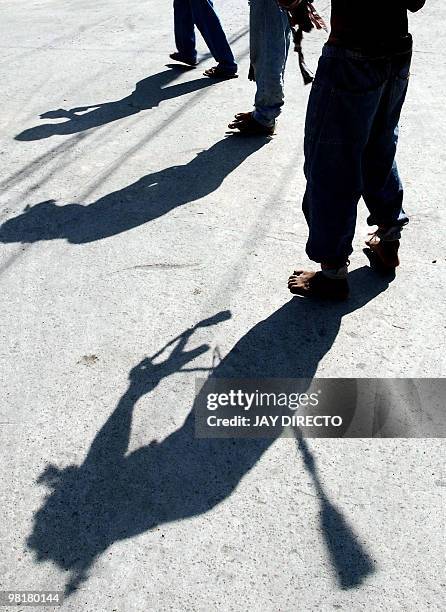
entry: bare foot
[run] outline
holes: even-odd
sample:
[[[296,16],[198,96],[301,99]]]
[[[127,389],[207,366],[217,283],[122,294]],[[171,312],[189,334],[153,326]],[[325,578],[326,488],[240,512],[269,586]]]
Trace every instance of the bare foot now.
[[[306,297],[314,297],[323,299],[344,300],[348,298],[349,294],[349,287],[347,279],[332,279],[324,275],[321,271],[315,272],[297,270],[288,278],[288,287],[291,293]]]

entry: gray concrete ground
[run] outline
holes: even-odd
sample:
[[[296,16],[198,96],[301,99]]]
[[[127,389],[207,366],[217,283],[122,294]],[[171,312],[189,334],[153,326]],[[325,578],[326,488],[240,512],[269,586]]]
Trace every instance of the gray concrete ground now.
[[[400,166],[407,190],[406,207],[412,218],[402,249],[403,265],[389,287],[378,282],[360,248],[367,228],[362,206],[351,267],[353,295],[347,307],[313,307],[299,300],[290,303],[285,280],[297,263],[305,262],[306,227],[301,213],[303,116],[308,92],[301,84],[295,56],[289,58],[285,107],[276,138],[266,144],[224,138],[225,127],[235,112],[250,109],[254,88],[245,78],[248,67],[248,6],[244,0],[216,3],[241,66],[240,79],[216,85],[201,77],[201,70],[181,72],[165,65],[173,44],[171,7],[159,1],[119,0],[3,0],[0,4],[1,76],[1,223],[1,249],[2,341],[0,347],[3,399],[1,403],[1,589],[68,589],[63,610],[119,611],[160,610],[444,610],[444,447],[440,440],[320,440],[298,445],[290,438],[252,447],[194,441],[188,417],[193,403],[195,377],[227,356],[235,374],[368,377],[444,377],[444,283],[443,212],[445,70],[442,28],[446,14],[444,2],[431,0],[424,11],[411,19],[416,44],[411,86],[401,125]],[[186,329],[190,353],[159,351]],[[306,40],[309,64],[315,65],[324,37],[316,34]],[[231,318],[192,330],[198,322],[229,309]],[[200,40],[204,68],[212,64]],[[327,16],[329,2],[318,3]]]

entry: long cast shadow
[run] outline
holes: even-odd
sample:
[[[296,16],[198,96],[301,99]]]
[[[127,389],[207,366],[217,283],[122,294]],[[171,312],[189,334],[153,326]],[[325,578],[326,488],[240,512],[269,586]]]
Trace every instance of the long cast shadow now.
[[[15,242],[30,243],[42,240],[65,239],[74,244],[82,244],[98,240],[124,232],[164,215],[175,208],[204,197],[216,190],[227,176],[252,154],[269,142],[267,138],[240,139],[236,136],[227,136],[212,147],[197,154],[195,158],[183,165],[176,165],[140,178],[137,182],[109,194],[88,205],[77,204],[57,205],[54,200],[45,201],[28,208],[21,214],[4,222],[0,229],[0,242],[9,243]]]
[[[195,370],[184,366],[209,348],[205,345],[185,350],[197,328],[214,324],[230,316],[226,311],[202,322],[177,337],[150,358],[145,359],[130,372],[129,386],[112,414],[96,436],[83,463],[61,469],[49,464],[39,479],[51,491],[35,515],[33,529],[27,543],[39,561],[50,560],[69,573],[70,578],[66,588],[67,594],[71,593],[85,580],[94,561],[115,542],[135,536],[162,524],[202,514],[213,508],[232,493],[242,478],[258,461],[275,439],[197,439],[194,434],[194,406],[181,427],[162,440],[152,442],[127,455],[133,409],[138,399],[151,392],[163,378],[177,372]],[[330,349],[336,337],[343,317],[364,305],[388,287],[388,281],[375,275],[370,269],[362,268],[350,274],[355,294],[349,302],[341,304],[320,304],[295,298],[252,328],[213,370],[200,393],[205,393],[213,378],[312,378],[321,359]],[[309,459],[309,449],[301,446],[306,467],[311,469],[323,510],[321,525],[342,588],[351,588],[361,583],[374,569],[369,556],[338,512],[331,507]],[[174,347],[169,355],[159,361],[169,347]]]
[[[120,100],[94,104],[67,109],[59,109],[43,113],[40,117],[44,119],[68,119],[64,122],[43,124],[24,130],[14,138],[19,141],[30,141],[44,139],[56,135],[70,135],[98,127],[158,106],[161,102],[188,94],[212,85],[216,82],[204,77],[167,87],[167,85],[189,70],[189,68],[174,64],[168,65],[168,69],[139,81],[132,93]]]
[[[361,544],[353,529],[336,506],[330,500],[320,480],[314,457],[305,439],[297,436],[297,446],[303,457],[304,465],[312,480],[320,502],[320,526],[330,558],[332,565],[336,572],[339,584],[342,589],[354,588],[362,583],[365,577],[375,571],[375,562]]]

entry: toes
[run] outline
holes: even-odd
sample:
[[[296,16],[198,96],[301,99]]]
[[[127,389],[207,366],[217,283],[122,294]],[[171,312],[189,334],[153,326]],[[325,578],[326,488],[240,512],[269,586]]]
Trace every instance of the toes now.
[[[301,295],[302,293],[302,288],[298,286],[292,285],[288,287],[290,292],[293,294],[297,295]]]
[[[305,281],[305,277],[301,277],[306,272],[303,270],[295,270],[288,280],[288,287],[289,291],[293,294],[302,296],[306,296],[308,291],[307,283]]]
[[[304,271],[295,270],[289,277],[289,281],[293,280],[294,279],[298,280],[301,275],[302,275]]]

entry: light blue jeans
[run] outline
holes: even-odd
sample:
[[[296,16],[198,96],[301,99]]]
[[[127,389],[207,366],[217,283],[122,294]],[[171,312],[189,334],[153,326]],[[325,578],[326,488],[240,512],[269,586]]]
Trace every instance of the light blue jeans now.
[[[279,8],[276,0],[250,0],[250,58],[257,86],[253,116],[260,123],[267,126],[272,126],[279,115],[284,102],[284,74],[290,42],[291,31],[286,13]]]

